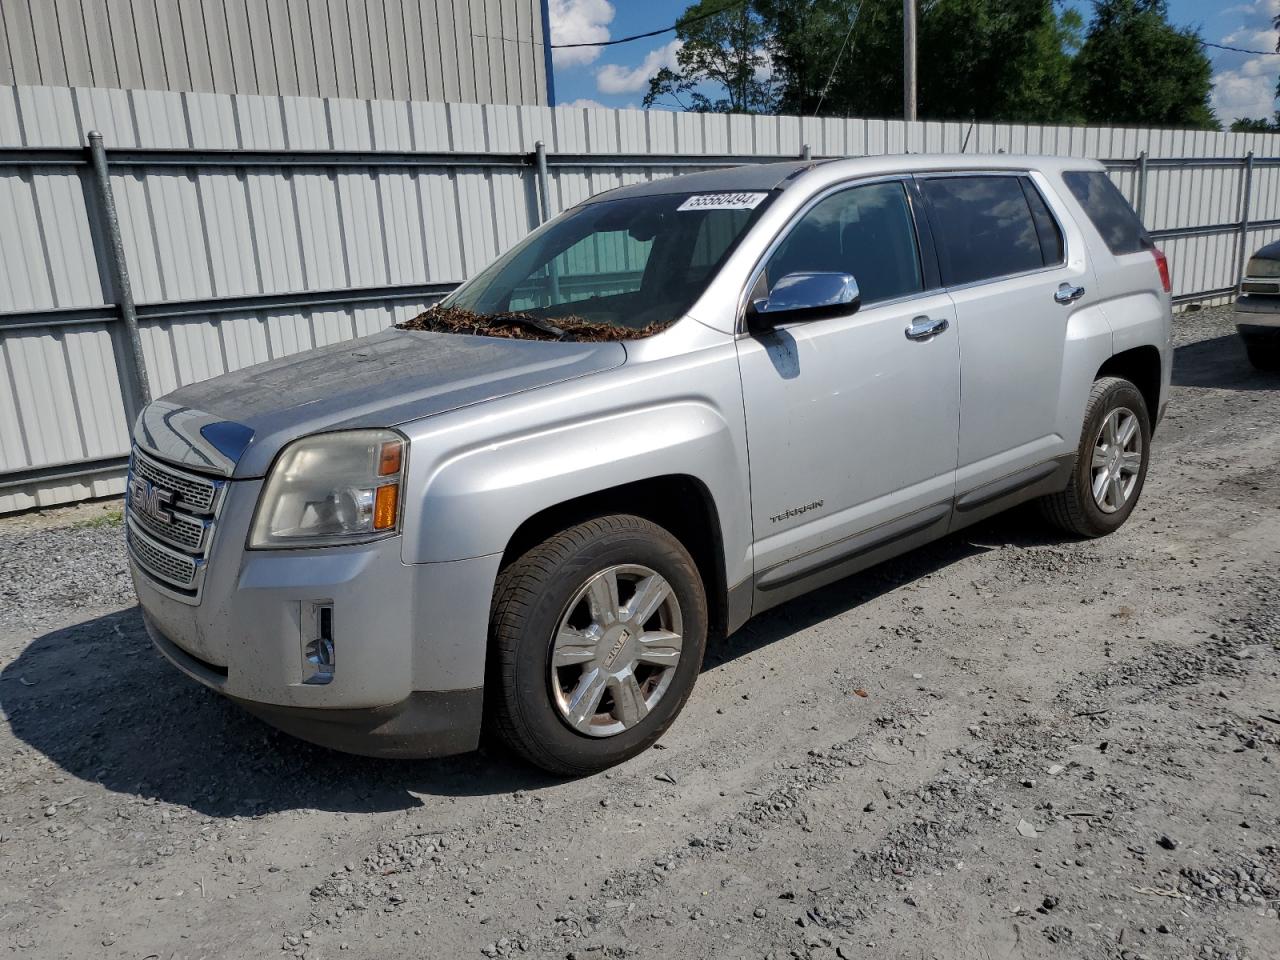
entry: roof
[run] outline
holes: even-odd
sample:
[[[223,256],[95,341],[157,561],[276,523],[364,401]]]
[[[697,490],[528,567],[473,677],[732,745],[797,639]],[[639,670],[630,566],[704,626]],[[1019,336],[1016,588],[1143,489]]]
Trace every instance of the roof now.
[[[1003,169],[1053,171],[1068,169],[1104,169],[1097,161],[1081,158],[999,154],[889,154],[873,156],[744,164],[628,185],[595,195],[587,202],[690,192],[746,191],[766,191],[817,178],[829,182],[851,178],[909,172],[926,172],[952,170],[999,170]]]
[[[797,160],[771,163],[748,163],[628,185],[595,195],[588,202],[609,199],[691,192],[726,191],[743,192],[772,190],[797,173],[802,172],[824,161]],[[654,164],[661,168],[661,163]]]

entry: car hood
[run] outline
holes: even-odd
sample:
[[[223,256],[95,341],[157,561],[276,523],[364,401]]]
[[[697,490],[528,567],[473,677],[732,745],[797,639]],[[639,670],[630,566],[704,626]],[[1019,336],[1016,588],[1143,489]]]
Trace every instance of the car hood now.
[[[1264,246],[1255,252],[1250,259],[1280,260],[1280,241],[1275,241]]]
[[[619,342],[565,343],[388,329],[380,333],[267,362],[181,388],[150,404],[139,418],[133,434],[138,445],[157,456],[204,471],[242,478],[264,476],[277,453],[289,441],[310,433],[335,429],[391,426],[616,367],[625,362],[626,350]]]

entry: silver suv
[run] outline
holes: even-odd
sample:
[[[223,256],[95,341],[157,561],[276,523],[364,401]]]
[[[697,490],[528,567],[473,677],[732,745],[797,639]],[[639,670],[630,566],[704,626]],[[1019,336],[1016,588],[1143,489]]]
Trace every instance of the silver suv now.
[[[295,736],[357,753],[415,758],[471,750],[486,729],[536,765],[567,775],[596,771],[635,755],[658,740],[690,696],[707,646],[765,609],[1035,497],[1051,522],[1089,538],[1117,530],[1136,506],[1171,377],[1168,265],[1100,166],[1083,160],[917,155],[747,166],[628,186],[593,197],[540,228],[415,323],[188,386],[149,406],[136,423],[126,516],[132,573],[151,638],[179,670]]]

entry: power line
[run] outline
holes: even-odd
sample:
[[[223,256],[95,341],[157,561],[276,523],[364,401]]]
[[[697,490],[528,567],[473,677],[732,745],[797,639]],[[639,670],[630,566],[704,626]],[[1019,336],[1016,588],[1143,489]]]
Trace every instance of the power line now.
[[[816,117],[831,86],[845,50],[861,11],[862,4],[860,3],[853,16],[848,30],[822,91],[813,115]]]
[[[1280,51],[1262,51],[1243,48],[1215,43],[1203,40],[1198,40],[1201,45],[1227,51],[1254,55],[1273,56],[1280,56]]]
[[[729,11],[734,8],[743,6],[749,0],[733,0],[720,8],[692,17],[683,17],[675,24],[664,28],[606,41],[551,44],[551,49],[559,49],[612,46],[657,36],[674,31],[680,27],[699,22]]]

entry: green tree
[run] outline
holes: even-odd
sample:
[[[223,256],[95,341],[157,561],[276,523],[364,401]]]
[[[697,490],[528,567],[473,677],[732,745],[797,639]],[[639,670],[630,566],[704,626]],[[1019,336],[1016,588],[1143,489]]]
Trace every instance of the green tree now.
[[[687,9],[677,22],[676,33],[682,44],[676,54],[676,69],[664,67],[652,78],[643,102],[646,108],[668,96],[687,110],[699,112],[740,113],[771,113],[777,110],[778,102],[770,69],[768,44],[771,38],[766,24],[747,0],[700,0]]]
[[[1082,22],[1073,10],[1057,15],[1052,0],[932,0],[919,6],[918,111],[923,118],[1053,122],[1070,120],[1070,55],[1079,46]],[[902,0],[755,0],[773,35],[772,60],[781,87],[779,99],[785,111],[809,115],[817,110],[826,115],[900,116],[902,108]]]
[[[1211,66],[1202,49],[1197,31],[1176,28],[1168,21],[1166,0],[1095,0],[1094,16],[1082,46],[1072,65],[1080,113],[1085,122],[1218,129],[1219,125],[1210,106]]]

